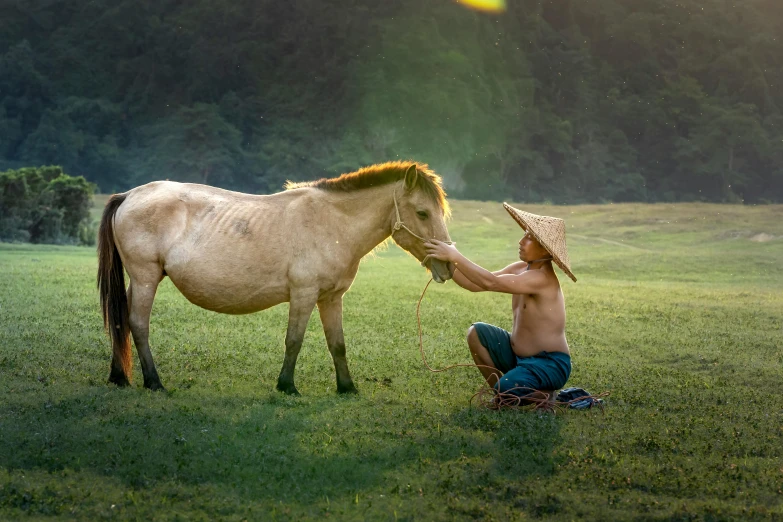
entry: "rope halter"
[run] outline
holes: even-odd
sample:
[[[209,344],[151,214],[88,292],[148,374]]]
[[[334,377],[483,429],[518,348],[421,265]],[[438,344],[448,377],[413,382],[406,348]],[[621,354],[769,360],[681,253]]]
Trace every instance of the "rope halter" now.
[[[396,186],[393,193],[393,199],[395,208],[396,216],[396,221],[392,228],[392,235],[401,229],[404,229],[410,234],[422,242],[428,241],[414,232],[408,227],[404,223],[401,218],[396,197]],[[448,241],[443,242],[450,245],[454,242]]]

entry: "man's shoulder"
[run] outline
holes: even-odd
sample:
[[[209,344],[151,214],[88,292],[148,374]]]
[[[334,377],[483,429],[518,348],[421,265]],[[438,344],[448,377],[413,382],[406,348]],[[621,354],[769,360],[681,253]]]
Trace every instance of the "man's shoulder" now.
[[[554,272],[548,272],[541,270],[529,270],[524,269],[519,273],[523,273],[530,277],[530,281],[535,281],[536,291],[531,294],[533,295],[542,295],[553,296],[561,291],[559,280]]]
[[[527,271],[528,263],[524,261],[518,261],[513,263],[506,268],[507,273],[517,275]]]

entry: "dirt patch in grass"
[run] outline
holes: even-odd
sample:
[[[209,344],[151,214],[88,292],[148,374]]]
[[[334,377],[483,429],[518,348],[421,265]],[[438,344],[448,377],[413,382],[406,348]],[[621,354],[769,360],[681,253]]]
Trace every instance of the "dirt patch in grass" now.
[[[756,242],[767,242],[772,241],[778,239],[778,237],[765,233],[760,233],[751,237],[750,240]]]

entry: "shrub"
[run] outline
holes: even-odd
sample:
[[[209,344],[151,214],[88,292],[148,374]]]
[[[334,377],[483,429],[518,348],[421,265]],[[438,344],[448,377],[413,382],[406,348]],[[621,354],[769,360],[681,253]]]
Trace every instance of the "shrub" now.
[[[0,173],[0,241],[28,241],[34,243],[71,243],[94,244],[95,240],[89,229],[94,227],[89,222],[89,213],[95,186],[81,176],[73,177],[63,173],[62,168],[55,166],[34,168],[24,168]]]

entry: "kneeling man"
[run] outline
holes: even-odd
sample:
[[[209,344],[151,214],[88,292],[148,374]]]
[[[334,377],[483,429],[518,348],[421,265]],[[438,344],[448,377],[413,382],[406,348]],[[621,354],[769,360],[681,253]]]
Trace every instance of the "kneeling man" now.
[[[426,248],[429,257],[453,263],[455,267],[453,279],[458,285],[473,292],[490,291],[512,294],[513,332],[481,322],[475,323],[468,329],[467,341],[473,357],[488,384],[501,392],[524,396],[535,390],[550,392],[562,388],[568,379],[571,371],[570,351],[565,334],[565,303],[558,279],[552,265],[553,260],[574,282],[577,278],[571,273],[565,239],[565,223],[560,219],[523,212],[504,203],[505,208],[526,233],[519,242],[519,261],[492,273],[470,261],[453,246],[436,240],[427,241]]]

